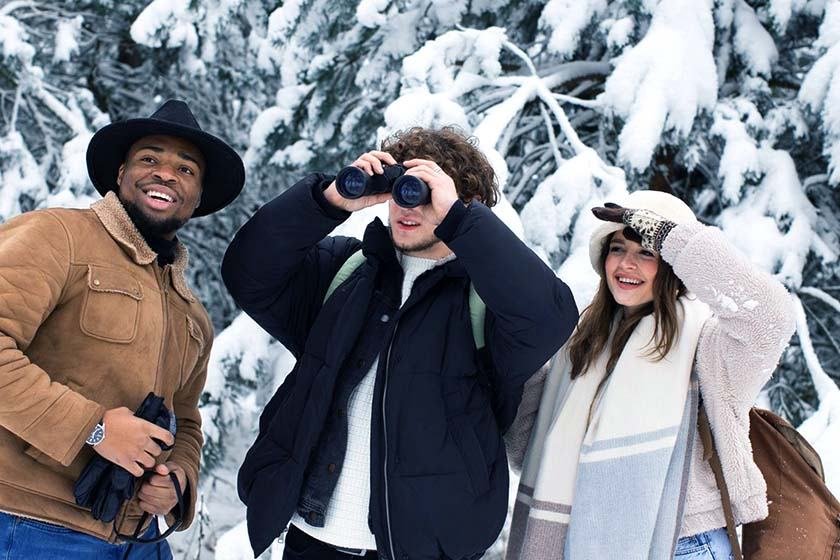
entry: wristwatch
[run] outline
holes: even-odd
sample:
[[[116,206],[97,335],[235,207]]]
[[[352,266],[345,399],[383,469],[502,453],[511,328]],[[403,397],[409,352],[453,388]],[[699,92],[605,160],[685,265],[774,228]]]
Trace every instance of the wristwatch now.
[[[94,447],[99,444],[104,440],[105,434],[105,429],[104,425],[101,420],[93,429],[90,434],[86,439],[86,443]]]

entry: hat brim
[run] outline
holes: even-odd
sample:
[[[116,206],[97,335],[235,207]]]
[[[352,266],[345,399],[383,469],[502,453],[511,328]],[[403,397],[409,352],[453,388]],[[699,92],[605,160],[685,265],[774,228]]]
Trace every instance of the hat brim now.
[[[590,262],[593,268],[599,275],[603,276],[603,264],[601,257],[604,245],[614,232],[622,230],[625,226],[622,224],[611,222],[606,222],[599,225],[597,229],[592,234],[590,238],[589,250]]]
[[[139,118],[109,124],[95,133],[88,146],[86,157],[89,176],[96,190],[104,196],[108,191],[117,190],[117,175],[131,145],[143,137],[153,135],[166,135],[180,137],[193,143],[201,151],[205,161],[203,173],[201,202],[194,212],[193,217],[205,216],[224,208],[236,198],[244,186],[245,174],[243,162],[235,150],[213,135],[200,130],[155,119]]]

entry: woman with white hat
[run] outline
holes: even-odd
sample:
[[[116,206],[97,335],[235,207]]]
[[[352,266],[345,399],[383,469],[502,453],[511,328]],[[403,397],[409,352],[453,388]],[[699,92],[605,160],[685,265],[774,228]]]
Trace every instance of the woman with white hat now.
[[[591,263],[602,279],[591,305],[583,312],[574,335],[542,373],[528,382],[518,417],[508,437],[512,464],[523,467],[507,552],[508,559],[701,559],[720,560],[732,557],[720,495],[698,435],[697,414],[701,394],[731,496],[736,523],[747,523],[767,516],[766,485],[752,458],[749,436],[748,410],[771,374],[794,329],[793,308],[784,286],[754,267],[727,242],[719,229],[700,224],[688,206],[671,194],[639,190],[629,195],[622,206],[608,204],[592,212],[605,222],[593,233],[590,244]]]

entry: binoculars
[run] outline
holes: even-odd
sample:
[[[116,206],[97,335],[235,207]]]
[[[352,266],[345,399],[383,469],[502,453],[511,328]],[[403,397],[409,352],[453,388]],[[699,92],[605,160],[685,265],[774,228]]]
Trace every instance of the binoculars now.
[[[383,173],[370,176],[364,171],[356,167],[350,166],[343,168],[336,177],[336,187],[341,196],[348,199],[354,199],[364,196],[390,192],[396,204],[402,207],[411,208],[427,204],[431,201],[430,191],[428,185],[417,177],[405,174],[407,168],[402,165],[383,165]]]

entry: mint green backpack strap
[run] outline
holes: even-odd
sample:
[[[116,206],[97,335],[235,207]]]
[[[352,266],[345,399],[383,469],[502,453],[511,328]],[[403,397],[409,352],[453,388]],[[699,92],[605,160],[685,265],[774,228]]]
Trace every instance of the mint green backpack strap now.
[[[330,284],[323,301],[326,302],[338,286],[342,284],[365,260],[365,257],[361,249],[351,255],[340,268]]]
[[[469,293],[469,305],[471,322],[474,340],[478,350],[485,346],[484,327],[486,311],[486,306],[471,283]],[[364,253],[360,250],[351,255],[339,269],[329,286],[324,299],[325,302],[330,297],[337,287],[343,283],[365,260]]]
[[[469,305],[472,328],[475,344],[477,349],[483,348],[485,344],[484,329],[486,310],[486,306],[476,291],[471,282],[469,294]]]

